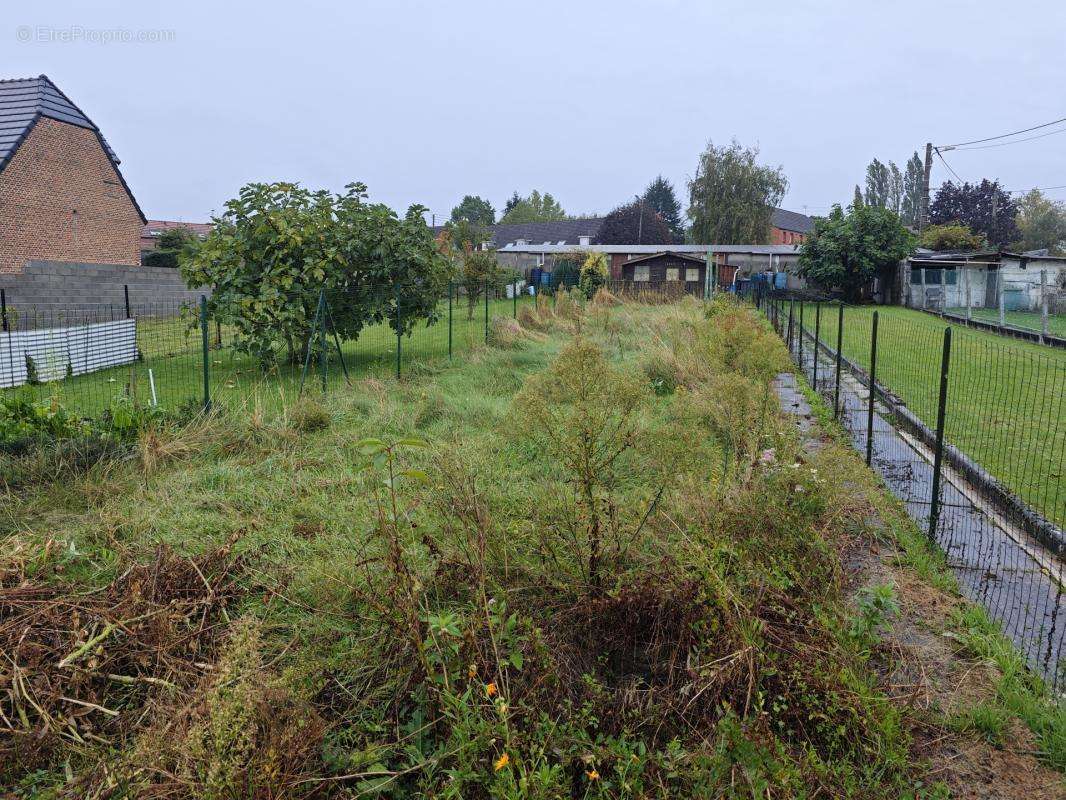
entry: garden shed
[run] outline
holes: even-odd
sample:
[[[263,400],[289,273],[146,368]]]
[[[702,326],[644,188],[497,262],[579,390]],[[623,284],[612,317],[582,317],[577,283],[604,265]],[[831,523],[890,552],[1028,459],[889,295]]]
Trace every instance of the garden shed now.
[[[682,282],[689,291],[694,290],[697,286],[702,291],[706,275],[706,263],[704,258],[685,253],[667,251],[630,260],[622,265],[622,279],[627,282],[659,284],[670,282]]]

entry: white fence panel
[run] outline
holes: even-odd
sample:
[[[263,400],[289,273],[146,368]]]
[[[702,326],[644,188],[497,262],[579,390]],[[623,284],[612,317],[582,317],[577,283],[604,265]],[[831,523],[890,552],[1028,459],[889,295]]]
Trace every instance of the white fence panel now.
[[[61,380],[69,375],[78,375],[134,362],[138,357],[135,318],[57,328],[0,333],[0,389],[23,385],[27,380],[27,357],[33,360],[39,381]]]

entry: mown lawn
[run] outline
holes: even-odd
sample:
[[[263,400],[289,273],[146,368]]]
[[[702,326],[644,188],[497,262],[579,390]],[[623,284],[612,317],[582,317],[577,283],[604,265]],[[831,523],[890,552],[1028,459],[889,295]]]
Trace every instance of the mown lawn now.
[[[89,417],[96,417],[118,400],[129,397],[139,404],[157,403],[161,408],[173,410],[187,404],[203,403],[202,335],[196,318],[139,318],[137,329],[138,348],[143,358],[135,363],[31,387],[37,398],[57,398],[63,406]],[[231,331],[210,324],[209,383],[213,401],[229,407],[251,407],[256,405],[277,410],[298,394],[304,367],[280,362],[265,370],[256,360],[230,347]],[[343,383],[345,365],[353,378],[395,374],[397,338],[386,322],[365,328],[357,340],[342,342],[343,366],[331,338],[328,342],[331,351],[326,365],[327,385],[335,387]],[[401,370],[449,358],[448,304],[444,303],[439,310],[440,318],[434,325],[421,324],[401,341]],[[469,318],[465,299],[452,304],[452,357],[462,357],[485,342],[485,304],[479,301]],[[512,317],[517,309],[513,300],[494,300],[489,303],[489,318]],[[320,387],[321,377],[316,360],[308,376],[308,382]],[[529,296],[519,296],[517,308],[533,303]]]
[[[964,327],[952,324],[952,343],[945,433],[947,441],[957,446],[1056,525],[1066,525],[1066,352]],[[948,325],[941,319],[917,310],[894,307],[877,307],[879,318],[877,367],[877,381],[899,396],[930,427],[935,429],[944,331]],[[843,355],[869,370],[873,307],[847,307],[844,312]],[[821,340],[835,350],[839,307],[823,305],[821,321]],[[814,335],[816,306],[807,304],[803,309],[805,330]],[[793,311],[798,321],[800,304]]]
[[[1042,332],[1042,317],[1039,312],[1025,311],[1007,311],[1004,315],[1004,321],[1007,326],[1038,332]],[[1048,331],[1051,336],[1066,337],[1066,315],[1056,314],[1049,314],[1048,321]],[[999,314],[997,309],[973,308],[970,313],[973,319],[999,324]],[[947,311],[965,318],[966,308],[952,308]]]

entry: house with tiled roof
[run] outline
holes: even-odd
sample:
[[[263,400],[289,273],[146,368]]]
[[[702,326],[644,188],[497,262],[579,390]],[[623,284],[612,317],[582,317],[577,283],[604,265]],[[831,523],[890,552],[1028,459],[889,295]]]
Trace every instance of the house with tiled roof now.
[[[0,80],[0,274],[21,274],[30,262],[70,262],[81,264],[139,265],[141,232],[146,220],[119,168],[120,161],[96,124],[44,74],[35,78]]]
[[[806,215],[776,207],[771,214],[771,244],[788,244],[797,245],[806,240],[813,230],[813,219]]]

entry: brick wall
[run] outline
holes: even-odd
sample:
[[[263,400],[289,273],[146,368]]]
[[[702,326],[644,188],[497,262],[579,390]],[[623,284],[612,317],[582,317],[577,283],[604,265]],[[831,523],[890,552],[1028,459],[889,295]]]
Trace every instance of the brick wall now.
[[[140,262],[140,235],[143,224],[114,167],[93,131],[42,116],[0,175],[0,274],[21,272],[30,260],[136,265]]]
[[[806,235],[798,232],[784,230],[776,227],[771,227],[771,239],[770,243],[775,245],[792,244],[800,244],[806,239]]]

